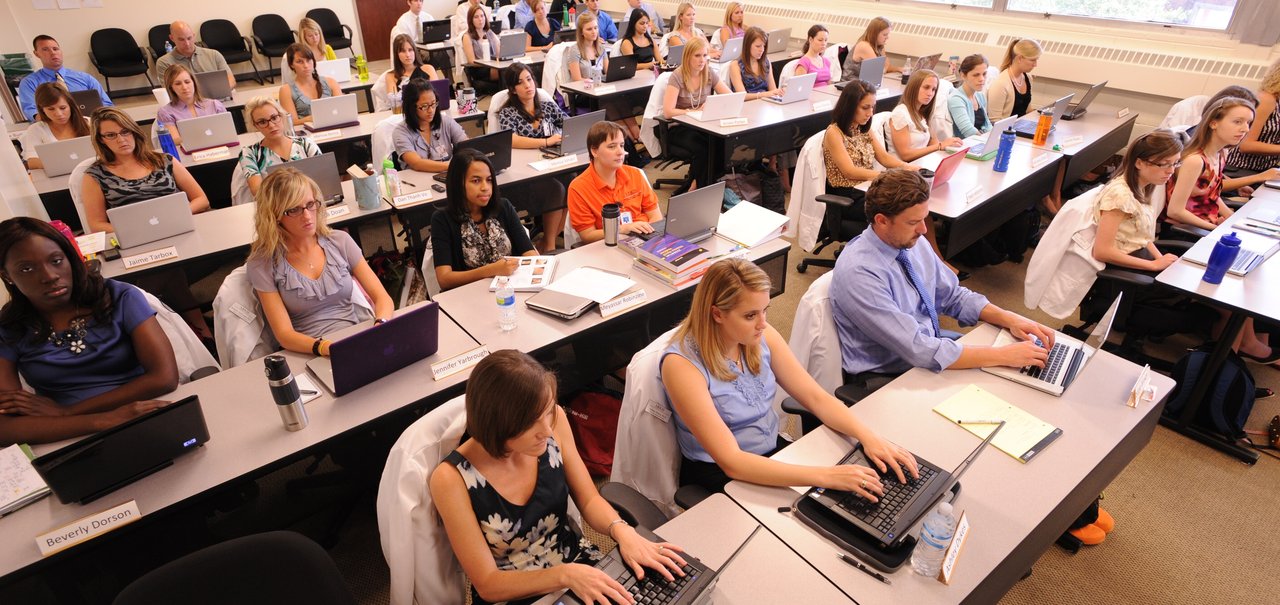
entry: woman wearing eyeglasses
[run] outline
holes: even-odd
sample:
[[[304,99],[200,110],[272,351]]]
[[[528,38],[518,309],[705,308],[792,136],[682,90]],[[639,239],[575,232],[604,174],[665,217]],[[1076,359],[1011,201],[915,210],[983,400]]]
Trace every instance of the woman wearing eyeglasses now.
[[[253,125],[263,136],[261,141],[243,148],[240,154],[239,164],[246,177],[247,186],[252,195],[256,196],[268,168],[275,165],[319,155],[321,151],[310,138],[303,136],[291,136],[287,133],[286,114],[277,102],[269,97],[262,96],[252,99],[245,108]]]
[[[347,233],[328,228],[318,185],[296,169],[286,167],[272,172],[262,181],[255,210],[255,237],[246,268],[250,282],[261,303],[264,315],[277,341],[287,350],[328,356],[330,342],[324,336],[369,319],[351,299],[356,281],[373,303],[375,325],[393,315],[393,302],[364,258],[360,249]]]
[[[420,172],[442,172],[447,171],[455,144],[468,138],[461,126],[445,112],[439,111],[439,104],[434,90],[428,81],[411,80],[403,87],[402,96],[405,101],[404,123],[396,127],[392,134],[393,148],[401,166]]]

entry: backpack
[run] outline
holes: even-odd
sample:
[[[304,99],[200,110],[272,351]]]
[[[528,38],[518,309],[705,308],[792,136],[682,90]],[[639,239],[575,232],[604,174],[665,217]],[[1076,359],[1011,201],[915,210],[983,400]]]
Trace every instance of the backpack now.
[[[1205,399],[1192,422],[1196,425],[1235,440],[1244,436],[1244,428],[1255,402],[1255,381],[1242,359],[1234,352],[1229,352],[1224,364],[1216,376],[1204,376],[1204,368],[1211,354],[1210,347],[1206,345],[1188,353],[1178,360],[1171,376],[1178,382],[1170,395],[1164,411],[1165,415],[1175,419],[1181,414],[1198,380],[1212,380]]]
[[[608,477],[611,473],[621,402],[621,393],[604,387],[596,386],[589,386],[572,397],[566,405],[566,412],[578,451],[587,469],[593,476]]]

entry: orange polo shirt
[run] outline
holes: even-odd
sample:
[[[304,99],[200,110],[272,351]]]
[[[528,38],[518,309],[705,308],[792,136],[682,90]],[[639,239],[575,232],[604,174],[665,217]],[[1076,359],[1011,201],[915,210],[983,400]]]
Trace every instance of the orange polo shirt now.
[[[658,208],[657,197],[648,183],[645,174],[634,166],[622,165],[617,172],[614,187],[607,187],[593,167],[589,167],[572,181],[568,189],[567,202],[571,227],[578,232],[593,228],[602,229],[603,225],[601,213],[603,205],[610,203],[620,203],[624,212],[631,212],[632,221],[648,221],[648,214]]]

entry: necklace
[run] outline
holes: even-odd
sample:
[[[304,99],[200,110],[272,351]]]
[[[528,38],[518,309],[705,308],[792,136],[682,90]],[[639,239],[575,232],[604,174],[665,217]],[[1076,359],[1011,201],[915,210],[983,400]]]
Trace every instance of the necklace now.
[[[66,347],[74,354],[80,354],[87,348],[84,340],[87,334],[87,319],[84,317],[76,317],[71,320],[67,330],[61,331],[51,331],[48,341],[58,348]]]

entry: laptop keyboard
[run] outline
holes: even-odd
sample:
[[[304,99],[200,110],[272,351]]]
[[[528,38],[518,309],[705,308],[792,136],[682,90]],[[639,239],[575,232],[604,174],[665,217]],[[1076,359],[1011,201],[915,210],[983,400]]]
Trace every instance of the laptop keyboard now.
[[[1049,353],[1045,366],[1041,368],[1036,366],[1026,366],[1020,371],[1025,375],[1053,384],[1057,384],[1058,374],[1066,367],[1069,353],[1073,350],[1056,342]]]
[[[671,603],[678,603],[682,594],[699,576],[700,570],[686,564],[682,569],[684,576],[674,575],[674,581],[668,581],[655,571],[651,570],[647,571],[643,580],[636,579],[629,568],[617,577],[617,581],[635,598],[636,603],[644,605],[663,605]]]
[[[1230,268],[1231,271],[1243,272],[1247,270],[1254,262],[1260,258],[1260,255],[1250,250],[1241,249],[1237,255]]]
[[[879,474],[885,493],[874,503],[853,492],[846,493],[838,502],[838,506],[868,524],[883,532],[891,531],[901,512],[916,494],[937,472],[933,469],[922,465],[918,468],[920,476],[916,479],[909,479],[906,484],[900,483],[892,472]]]

